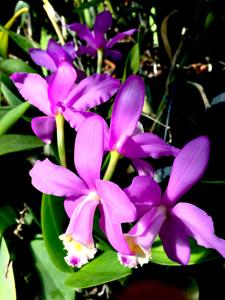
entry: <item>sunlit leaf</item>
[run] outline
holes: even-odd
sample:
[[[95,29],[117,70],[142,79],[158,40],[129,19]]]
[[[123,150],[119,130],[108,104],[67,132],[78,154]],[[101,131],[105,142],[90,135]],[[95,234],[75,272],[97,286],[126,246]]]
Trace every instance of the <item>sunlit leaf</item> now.
[[[2,206],[4,207],[0,207],[0,237],[6,228],[7,229],[10,225],[12,225],[16,223],[16,213],[14,209],[12,207],[8,206]]]
[[[225,101],[225,92],[223,93],[222,93],[213,98],[211,102],[211,105],[216,105],[222,103],[224,103]]]
[[[16,72],[17,72],[36,73],[37,72],[26,63],[23,60],[19,59],[5,59],[7,60],[0,61],[0,70],[4,72],[9,75],[10,75]]]
[[[9,111],[1,118],[0,123],[0,136],[1,136],[7,132],[23,115],[29,107],[30,106],[29,102],[25,102],[13,108]]]
[[[15,282],[12,264],[12,260],[11,262],[7,246],[4,238],[2,236],[0,239],[0,299],[11,300],[16,300],[16,295]]]
[[[17,105],[22,103],[22,102],[3,82],[1,82],[1,91],[5,99],[9,105]]]
[[[68,276],[65,283],[69,286],[76,288],[84,288],[91,287],[102,284],[122,278],[131,274],[131,269],[125,267],[120,264],[117,257],[117,253],[113,251],[107,251],[83,267],[78,271]]]
[[[54,265],[49,256],[46,250],[43,240],[35,240],[31,242],[31,247],[34,258],[36,268],[37,268],[42,284],[42,298],[46,300],[75,300],[75,292],[73,288],[70,288],[64,284],[67,275],[68,277],[67,273],[62,272]]]
[[[61,198],[50,195],[43,195],[42,199],[41,212],[41,223],[43,236],[46,248],[49,255],[54,264],[63,272],[71,272],[72,270],[65,262],[64,257],[66,253],[63,248],[63,242],[59,239],[59,235],[63,234],[65,230],[65,222],[66,218],[63,205],[63,199]]]
[[[190,259],[189,264],[190,265],[196,264],[209,261],[214,259],[218,257],[218,256],[215,251],[198,246],[192,239],[191,242],[191,255]],[[150,262],[162,265],[175,266],[180,266],[179,264],[169,259],[166,254],[163,248],[161,241],[158,238],[153,245],[153,246],[151,250],[151,257]]]
[[[37,148],[43,147],[44,143],[41,140],[34,136],[26,135],[7,134],[0,137],[0,155],[2,155],[15,152],[29,150]]]

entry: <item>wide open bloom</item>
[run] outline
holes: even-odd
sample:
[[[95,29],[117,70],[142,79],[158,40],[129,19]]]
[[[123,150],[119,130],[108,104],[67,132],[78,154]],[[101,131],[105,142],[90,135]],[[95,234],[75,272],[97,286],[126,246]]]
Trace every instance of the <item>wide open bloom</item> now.
[[[112,17],[111,13],[107,11],[104,11],[96,16],[96,18],[92,32],[86,25],[78,23],[74,23],[68,26],[69,29],[76,32],[80,39],[84,40],[86,42],[86,46],[80,46],[77,52],[78,56],[79,55],[87,54],[95,56],[97,54],[97,50],[100,49],[104,50],[105,55],[111,57],[116,60],[121,59],[121,54],[119,51],[110,49],[113,47],[114,43],[115,44],[124,38],[124,37],[132,35],[137,29],[132,29],[118,34],[114,37],[108,41],[105,38],[105,34],[112,25]]]
[[[145,168],[151,170],[144,161],[140,160],[140,158],[152,157],[157,158],[164,156],[177,155],[179,149],[167,144],[160,138],[156,135],[151,133],[145,133],[141,132],[137,129],[139,120],[144,103],[145,91],[144,82],[139,76],[131,75],[120,88],[114,102],[111,119],[109,133],[107,138],[108,142],[108,150],[112,151],[116,151],[121,154],[121,155],[132,159],[136,168],[141,170]]]
[[[159,185],[149,176],[139,176],[135,177],[130,187],[125,190],[128,196],[136,206],[139,220],[126,236],[127,241],[130,247],[133,252],[133,256],[119,255],[121,263],[130,267],[136,267],[138,263],[142,264],[148,261],[152,244],[159,233],[164,249],[168,257],[174,261],[184,265],[188,264],[190,257],[190,251],[189,238],[193,238],[197,241],[198,245],[217,250],[225,258],[225,240],[219,238],[215,235],[213,223],[212,219],[204,211],[192,204],[182,202],[177,203],[182,197],[194,184],[200,180],[207,166],[209,155],[209,141],[207,137],[202,136],[187,143],[174,160],[169,181],[165,192],[162,196]]]
[[[41,192],[48,194],[65,197],[64,205],[66,212],[70,219],[69,225],[65,233],[60,236],[68,253],[65,258],[68,264],[79,267],[88,262],[88,259],[93,258],[96,251],[92,235],[93,219],[97,205],[101,213],[100,226],[105,233],[112,246],[118,251],[129,255],[131,252],[124,238],[121,227],[121,223],[130,222],[134,221],[136,217],[136,209],[125,193],[121,190],[119,186],[110,181],[100,180],[100,176],[101,166],[104,149],[103,143],[104,143],[103,123],[101,118],[96,115],[85,120],[81,125],[78,131],[75,143],[74,161],[76,169],[80,177],[64,167],[53,164],[47,158],[43,161],[38,161],[30,172],[32,179],[32,184]]]
[[[44,67],[49,70],[53,72],[55,72],[59,66],[61,62],[65,61],[71,64],[72,66],[74,60],[76,56],[75,46],[73,42],[66,43],[64,46],[60,46],[54,39],[50,39],[47,46],[47,49],[45,50],[35,48],[31,48],[29,49],[29,53],[33,61],[38,65]]]
[[[76,84],[77,72],[70,63],[65,61],[60,63],[56,72],[50,77],[48,81],[37,74],[27,73],[14,73],[11,77],[22,96],[29,102],[35,106],[47,116],[44,116],[33,118],[31,125],[34,132],[38,137],[46,143],[51,143],[55,129],[55,118],[58,114],[62,114],[72,127],[77,129],[83,120],[88,116],[94,114],[86,111],[108,100],[117,90],[119,86],[119,80],[113,78],[106,74],[94,74],[82,80]]]

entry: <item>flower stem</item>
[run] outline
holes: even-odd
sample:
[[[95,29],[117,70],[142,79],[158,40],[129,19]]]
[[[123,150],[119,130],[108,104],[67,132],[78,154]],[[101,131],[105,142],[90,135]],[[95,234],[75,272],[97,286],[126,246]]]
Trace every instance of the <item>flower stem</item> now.
[[[115,151],[111,151],[110,156],[110,160],[104,176],[103,179],[104,180],[109,180],[111,179],[113,175],[117,164],[120,158],[120,153],[118,151],[114,150]]]
[[[98,49],[97,52],[97,73],[100,74],[101,74],[102,69],[103,57],[103,49]]]
[[[64,118],[62,114],[58,113],[55,118],[56,120],[57,137],[58,155],[59,153],[60,164],[65,167],[66,167],[66,157],[65,146],[64,129]]]

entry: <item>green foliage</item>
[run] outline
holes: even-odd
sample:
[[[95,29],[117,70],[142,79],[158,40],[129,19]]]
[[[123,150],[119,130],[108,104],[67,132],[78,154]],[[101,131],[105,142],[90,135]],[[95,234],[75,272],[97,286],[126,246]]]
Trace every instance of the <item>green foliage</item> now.
[[[4,206],[0,208],[0,238],[1,236],[5,230],[6,229],[11,225],[15,224],[16,222],[16,218],[17,216],[15,211],[12,207],[8,206]]]
[[[23,60],[19,59],[5,59],[7,60],[0,61],[0,71],[2,71],[9,75],[10,75],[17,72],[36,73],[37,72],[26,63]]]

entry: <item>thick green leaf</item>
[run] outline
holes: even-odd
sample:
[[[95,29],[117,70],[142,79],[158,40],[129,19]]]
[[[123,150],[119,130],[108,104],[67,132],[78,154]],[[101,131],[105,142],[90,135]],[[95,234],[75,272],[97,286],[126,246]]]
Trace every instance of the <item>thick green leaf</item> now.
[[[15,108],[12,106],[6,106],[4,107],[0,107],[0,121],[2,119],[4,115],[8,113],[12,108]]]
[[[15,300],[16,300],[16,296],[15,281],[13,272],[12,261],[10,261],[10,258],[7,246],[4,238],[2,237],[0,240],[0,299]]]
[[[17,105],[22,103],[22,102],[3,82],[1,82],[1,91],[4,97],[9,105]]]
[[[0,208],[0,237],[6,228],[7,229],[10,225],[17,223],[16,222],[16,213],[12,207],[8,206],[4,206]]]
[[[29,107],[31,105],[27,102],[24,102],[9,111],[1,118],[0,123],[0,136],[1,136],[7,132],[23,115]]]
[[[34,136],[26,135],[7,134],[0,137],[0,155],[2,155],[15,152],[29,150],[37,148],[43,147],[44,143],[41,140]]]
[[[122,81],[125,81],[129,73],[135,74],[138,72],[140,63],[140,54],[139,43],[137,42],[132,48],[128,54],[125,64],[124,73],[123,72],[123,77]]]
[[[116,252],[112,251],[107,251],[86,265],[78,271],[68,276],[65,283],[69,286],[76,288],[86,288],[91,287],[102,284],[122,278],[131,274],[131,269],[123,266],[119,263]]]
[[[26,63],[23,60],[19,59],[7,59],[5,60],[0,61],[0,70],[4,72],[9,75],[10,75],[16,72],[34,73],[36,73],[37,72]]]
[[[66,272],[72,272],[72,268],[69,267],[65,262],[64,257],[66,254],[63,248],[63,244],[59,237],[60,235],[64,233],[65,218],[66,218],[63,205],[63,199],[61,198],[50,195],[43,195],[42,199],[41,214],[41,218],[42,222],[41,223],[43,236],[46,248],[49,255],[53,262],[61,271]]]
[[[191,255],[189,263],[189,265],[191,265],[204,262],[209,261],[219,256],[212,250],[207,249],[203,247],[198,246],[195,242],[191,240]],[[151,257],[150,262],[151,262],[162,265],[175,266],[180,266],[179,264],[169,259],[166,254],[163,248],[161,241],[158,238],[155,243],[153,245],[151,252]]]
[[[52,300],[50,299],[59,300],[75,300],[75,292],[73,288],[68,287],[64,284],[67,274],[63,272],[56,268],[56,267],[52,262],[46,250],[43,240],[35,240],[31,242],[31,247],[34,258],[35,264],[39,274],[42,284],[42,298],[46,300]]]

